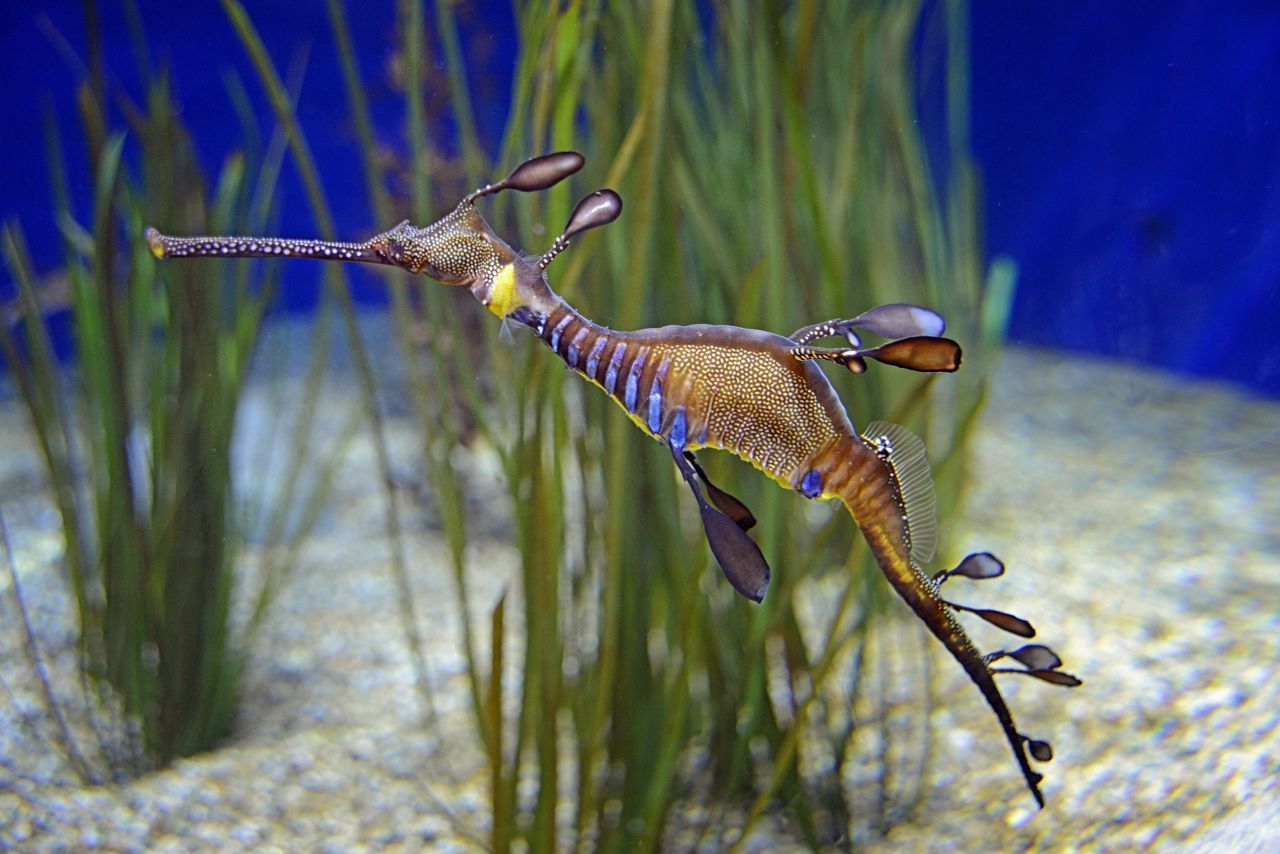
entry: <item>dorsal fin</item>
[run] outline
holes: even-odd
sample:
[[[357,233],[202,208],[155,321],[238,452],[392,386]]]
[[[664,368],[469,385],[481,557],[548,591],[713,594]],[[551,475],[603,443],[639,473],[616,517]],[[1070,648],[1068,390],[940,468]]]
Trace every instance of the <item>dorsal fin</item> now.
[[[936,494],[924,444],[921,439],[905,427],[887,422],[876,421],[868,425],[862,437],[875,445],[886,441],[889,449],[888,460],[897,481],[906,516],[911,559],[919,565],[927,565],[934,557],[937,540]]]

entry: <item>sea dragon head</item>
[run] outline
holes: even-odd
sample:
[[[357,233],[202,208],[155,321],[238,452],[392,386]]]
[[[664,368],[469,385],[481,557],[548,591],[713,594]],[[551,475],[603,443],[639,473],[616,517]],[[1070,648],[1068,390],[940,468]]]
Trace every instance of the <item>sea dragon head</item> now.
[[[449,214],[431,225],[419,228],[406,221],[361,243],[264,237],[170,237],[148,228],[146,238],[154,257],[298,257],[389,265],[427,276],[445,285],[466,286],[490,312],[504,319],[518,312],[547,315],[558,299],[545,280],[545,267],[581,232],[612,222],[621,213],[622,201],[614,191],[604,188],[587,195],[575,208],[566,227],[543,256],[535,261],[527,260],[498,237],[476,208],[477,199],[506,190],[529,192],[546,190],[580,169],[585,161],[581,154],[567,150],[527,160],[499,182],[485,185],[466,196]]]

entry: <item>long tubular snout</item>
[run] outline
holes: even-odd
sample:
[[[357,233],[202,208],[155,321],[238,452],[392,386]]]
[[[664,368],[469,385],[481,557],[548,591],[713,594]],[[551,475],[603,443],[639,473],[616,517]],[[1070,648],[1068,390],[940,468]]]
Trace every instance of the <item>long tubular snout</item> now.
[[[393,264],[370,242],[360,243],[245,236],[215,237],[208,236],[178,237],[164,235],[153,228],[147,228],[145,236],[150,251],[158,259],[196,257],[244,258],[257,257],[273,257],[304,258],[386,264]]]

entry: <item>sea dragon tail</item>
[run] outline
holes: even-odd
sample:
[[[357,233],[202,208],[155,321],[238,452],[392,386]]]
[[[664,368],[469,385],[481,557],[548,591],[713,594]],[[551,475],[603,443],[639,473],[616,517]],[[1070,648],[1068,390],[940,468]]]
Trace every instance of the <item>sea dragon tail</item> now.
[[[933,583],[911,564],[905,544],[900,538],[894,538],[884,527],[859,521],[859,526],[881,570],[893,588],[960,664],[979,689],[998,719],[1028,786],[1040,807],[1045,804],[1039,785],[1044,776],[1031,768],[1026,750],[1027,738],[1018,732],[1009,709],[995,681],[990,668],[954,616],[935,591]],[[858,522],[858,514],[847,500],[845,504]]]
[[[1052,656],[1046,647],[1028,646],[1014,653],[1000,653],[988,658],[978,651],[952,612],[960,607],[945,602],[938,593],[938,582],[924,575],[912,560],[909,534],[892,465],[884,459],[857,447],[851,454],[850,467],[836,494],[841,498],[861,530],[879,566],[892,587],[966,671],[996,715],[1030,791],[1042,809],[1045,802],[1039,785],[1044,776],[1031,768],[1028,756],[1028,746],[1037,759],[1045,760],[1053,755],[1047,743],[1032,740],[1018,731],[1010,711],[994,679],[989,659],[1006,655],[1020,656],[1024,650],[1042,650]],[[1008,630],[1026,636],[1035,631],[1024,621],[1000,612],[969,609]],[[986,553],[968,558],[966,563],[1002,566]],[[1075,678],[1051,669],[1057,665],[1050,661],[1051,674],[1079,683]],[[992,577],[994,571],[984,576],[957,570],[975,577]],[[1045,666],[1039,660],[1033,666]]]

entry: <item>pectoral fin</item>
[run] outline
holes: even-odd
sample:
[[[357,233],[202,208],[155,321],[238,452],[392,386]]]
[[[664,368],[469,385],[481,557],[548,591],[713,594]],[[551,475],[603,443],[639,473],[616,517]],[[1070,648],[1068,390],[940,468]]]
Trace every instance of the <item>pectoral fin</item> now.
[[[693,492],[699,507],[706,535],[713,553],[725,576],[739,593],[757,603],[763,600],[770,578],[770,569],[758,547],[744,531],[739,522],[709,504],[699,488],[695,465],[680,449],[672,448],[673,457],[682,476]],[[742,510],[747,508],[726,493],[720,493]]]

